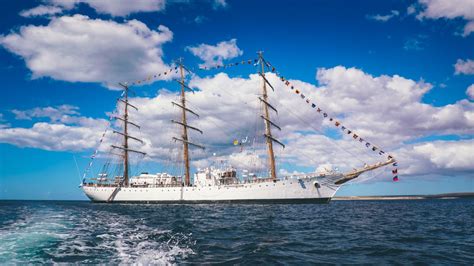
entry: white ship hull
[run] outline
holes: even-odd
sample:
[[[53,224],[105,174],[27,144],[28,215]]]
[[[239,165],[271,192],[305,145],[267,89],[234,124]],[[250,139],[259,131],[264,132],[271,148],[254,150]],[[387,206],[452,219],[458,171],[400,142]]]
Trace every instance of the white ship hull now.
[[[272,202],[276,203],[291,202],[319,202],[323,203],[328,202],[336,193],[340,186],[333,183],[342,176],[340,175],[331,175],[331,176],[296,179],[277,180],[276,182],[269,181],[204,187],[205,186],[183,187],[121,187],[93,186],[84,185],[82,188],[88,198],[94,202],[142,203],[201,203],[224,202]]]

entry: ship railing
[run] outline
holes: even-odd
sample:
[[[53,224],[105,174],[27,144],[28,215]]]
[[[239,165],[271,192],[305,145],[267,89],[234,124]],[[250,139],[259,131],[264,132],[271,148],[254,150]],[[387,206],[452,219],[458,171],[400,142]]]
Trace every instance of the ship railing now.
[[[332,172],[318,172],[299,174],[294,174],[286,176],[283,177],[284,180],[296,179],[300,179],[318,177],[324,177],[336,174],[338,174],[339,173],[334,171]]]

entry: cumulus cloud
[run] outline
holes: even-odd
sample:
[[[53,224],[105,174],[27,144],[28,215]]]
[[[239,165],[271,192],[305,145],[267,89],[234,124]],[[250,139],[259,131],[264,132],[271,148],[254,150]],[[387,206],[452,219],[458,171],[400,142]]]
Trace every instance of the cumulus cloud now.
[[[463,34],[462,34],[464,37],[470,35],[473,31],[474,33],[474,21],[471,21],[467,23],[464,28]]]
[[[474,61],[470,59],[465,60],[459,59],[458,59],[454,66],[455,70],[455,74],[457,75],[461,74],[470,75],[474,74]]]
[[[20,16],[27,17],[48,16],[50,16],[62,13],[62,8],[55,6],[41,5],[34,8],[28,10],[24,10],[20,12]]]
[[[465,99],[439,108],[422,102],[422,98],[433,86],[423,81],[416,81],[404,78],[399,75],[374,77],[358,69],[338,66],[330,69],[318,69],[317,78],[322,86],[315,96],[318,102],[325,103],[327,110],[336,115],[343,117],[347,126],[383,145],[395,145],[430,134],[473,134],[474,119],[473,115],[474,105]]]
[[[418,15],[419,18],[431,18],[435,19],[444,18],[452,19],[454,18],[461,17],[467,20],[471,20],[474,19],[474,2],[470,0],[453,0],[449,1],[439,0],[419,0],[419,4],[424,8]]]
[[[417,16],[418,19],[450,19],[461,18],[467,21],[462,34],[463,36],[467,36],[474,31],[474,1],[468,0],[453,0],[449,1],[441,0],[419,0],[418,3],[421,9]]]
[[[397,152],[399,155],[400,163],[404,165],[404,173],[410,175],[428,175],[432,174],[443,175],[451,175],[456,172],[472,173],[474,169],[474,164],[471,159],[474,148],[474,140],[460,140],[456,141],[436,141],[425,143],[416,144],[401,148]]]
[[[0,128],[0,143],[9,143],[21,147],[27,147],[36,148],[53,151],[80,151],[93,148],[97,145],[101,132],[106,128],[107,120],[80,116],[78,111],[78,107],[67,105],[63,105],[56,107],[42,107],[26,110],[12,110],[18,120],[29,120],[42,118],[46,118],[47,122],[35,122],[31,128],[26,128],[12,127]]]
[[[386,22],[395,17],[399,16],[399,11],[395,10],[391,10],[389,14],[385,15],[375,14],[377,15],[367,15],[366,18],[368,19],[377,21],[382,22]]]
[[[464,100],[451,104],[437,107],[422,102],[423,97],[433,86],[423,81],[416,81],[399,76],[373,76],[358,69],[338,66],[329,69],[319,68],[316,75],[319,86],[298,80],[290,80],[296,87],[335,119],[342,121],[344,125],[368,141],[393,155],[399,160],[402,173],[412,175],[470,171],[474,170],[468,150],[472,150],[472,141],[436,141],[419,143],[419,139],[429,136],[448,135],[471,136],[474,132],[474,103]],[[220,73],[209,77],[193,76],[188,84],[197,91],[187,95],[187,106],[201,114],[200,119],[190,114],[188,123],[199,128],[205,133],[190,131],[190,140],[205,145],[207,150],[192,149],[193,166],[202,167],[223,159],[233,165],[253,171],[264,172],[269,163],[266,156],[263,133],[264,127],[260,116],[261,104],[257,98],[261,88],[261,78],[254,74],[244,77],[233,77]],[[280,111],[271,113],[272,120],[281,126],[282,132],[273,127],[274,136],[287,144],[285,149],[275,145],[279,173],[290,173],[285,165],[294,165],[298,171],[314,171],[330,167],[345,171],[384,159],[368,149],[350,136],[339,131],[312,108],[304,103],[283,83],[272,73],[265,75],[276,90],[269,92],[270,102]],[[142,126],[140,130],[132,129],[130,133],[145,140],[145,145],[139,148],[148,153],[150,159],[158,162],[168,160],[180,162],[180,145],[172,141],[172,136],[179,136],[180,126],[171,124],[170,119],[180,120],[179,109],[170,103],[178,99],[177,94],[162,88],[156,97],[131,97],[131,103],[139,107],[139,112],[130,112],[130,119]],[[56,111],[41,109],[25,110],[25,117],[38,117],[47,113],[53,121],[64,121],[57,118]],[[47,135],[45,128],[53,123],[20,130],[20,134]],[[233,139],[247,140],[244,145],[233,146]],[[45,142],[49,149],[58,149],[69,145],[57,147],[55,143]],[[40,145],[35,143],[21,142],[16,145]],[[62,108],[67,112],[76,112],[74,108]],[[376,173],[390,175],[383,168]],[[85,131],[84,138],[93,137]],[[75,121],[78,128],[86,128]],[[60,127],[49,130],[65,130]],[[10,129],[7,135],[14,136]],[[70,134],[77,139],[82,137]],[[36,138],[29,136],[27,140]],[[461,151],[454,156],[456,150]],[[70,116],[77,117],[78,113]]]
[[[470,98],[468,99],[474,100],[474,84],[473,84],[469,86],[466,91],[466,95]]]
[[[204,61],[204,63],[199,65],[202,67],[206,67],[218,65],[222,64],[223,60],[231,59],[242,55],[243,51],[237,46],[237,39],[232,39],[228,41],[222,41],[215,45],[203,44],[196,46],[192,47],[190,46],[185,49],[189,51],[194,55],[198,57]]]
[[[18,32],[0,36],[0,44],[11,52],[18,55],[24,59],[27,67],[32,71],[32,78],[49,77],[54,79],[75,82],[98,82],[112,89],[118,81],[141,79],[150,74],[164,71],[170,68],[162,60],[163,53],[162,45],[172,40],[173,34],[167,27],[160,25],[157,30],[150,29],[143,23],[137,20],[131,20],[124,23],[118,23],[114,21],[94,19],[81,15],[53,18],[47,26],[22,26]]]

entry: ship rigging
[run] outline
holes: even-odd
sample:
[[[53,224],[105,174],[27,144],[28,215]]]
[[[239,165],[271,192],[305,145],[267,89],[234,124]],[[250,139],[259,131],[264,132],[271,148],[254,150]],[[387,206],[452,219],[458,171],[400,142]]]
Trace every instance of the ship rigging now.
[[[179,101],[172,101],[171,104],[180,109],[180,119],[172,119],[170,122],[180,128],[181,135],[172,137],[172,141],[181,145],[182,149],[181,157],[184,170],[181,176],[164,173],[150,174],[146,172],[133,176],[130,170],[130,153],[143,157],[148,155],[139,149],[131,148],[130,141],[144,145],[145,141],[129,133],[130,126],[140,130],[141,126],[129,119],[130,108],[136,111],[140,109],[129,101],[130,85],[137,85],[151,80],[152,76],[140,81],[121,83],[122,93],[117,102],[122,114],[110,116],[121,124],[121,130],[112,130],[113,134],[121,138],[120,144],[111,144],[109,157],[118,155],[121,161],[118,175],[110,179],[107,174],[108,164],[104,165],[97,178],[91,177],[87,181],[86,176],[90,174],[91,162],[85,172],[81,186],[85,193],[92,201],[103,202],[147,202],[170,203],[223,202],[247,202],[260,201],[281,202],[294,201],[311,202],[328,202],[343,184],[358,177],[362,174],[390,164],[397,166],[395,159],[390,155],[385,160],[343,173],[328,171],[321,173],[314,172],[278,178],[274,148],[275,144],[285,149],[285,143],[274,136],[273,132],[282,130],[281,126],[274,120],[272,114],[278,114],[278,109],[271,103],[267,89],[275,90],[266,73],[273,73],[312,108],[326,119],[329,115],[307,98],[276,70],[263,56],[263,52],[258,52],[258,58],[254,60],[242,61],[240,65],[253,64],[258,67],[257,73],[261,80],[260,92],[257,98],[261,105],[259,117],[264,127],[262,137],[265,143],[268,165],[267,174],[259,177],[245,169],[240,169],[242,179],[237,176],[238,170],[230,165],[219,167],[210,166],[198,169],[191,181],[190,149],[207,150],[204,145],[190,140],[190,131],[203,135],[205,132],[189,122],[188,114],[199,119],[199,113],[188,106],[187,92],[196,93],[186,82],[186,73],[194,73],[183,64],[183,59],[179,59],[176,66],[165,72],[153,76],[154,78],[172,73],[179,74],[179,78],[174,80],[180,85]],[[381,155],[385,155],[384,151],[363,140],[360,136],[345,127],[330,116],[329,121],[344,132]],[[397,170],[393,169],[394,179],[398,180]],[[92,161],[97,156],[97,149],[92,157]],[[108,130],[102,136],[101,143]],[[249,141],[247,135],[245,142]]]

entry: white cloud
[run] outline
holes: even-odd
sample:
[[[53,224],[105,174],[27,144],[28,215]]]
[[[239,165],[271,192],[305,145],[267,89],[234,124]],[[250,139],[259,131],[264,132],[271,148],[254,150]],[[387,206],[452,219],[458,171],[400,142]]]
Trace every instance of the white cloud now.
[[[400,15],[399,11],[395,10],[391,10],[389,14],[385,15],[375,14],[377,15],[367,15],[366,18],[368,19],[377,21],[382,22],[386,22],[393,18]]]
[[[473,84],[469,86],[466,91],[466,95],[470,98],[468,99],[474,100],[474,84]]]
[[[474,32],[474,21],[471,21],[469,22],[465,25],[463,34],[461,34],[465,37],[469,35],[473,32]]]
[[[404,166],[403,174],[414,175],[429,175],[431,174],[452,175],[456,172],[464,172],[471,173],[474,169],[474,162],[472,159],[472,153],[474,150],[474,140],[459,140],[457,141],[435,141],[426,143],[416,144],[398,150],[399,158]]]
[[[430,91],[432,85],[421,81],[416,81],[398,76],[372,76],[358,69],[339,66],[329,69],[319,69],[316,76],[319,86],[296,80],[289,81],[326,112],[365,139],[393,155],[399,160],[402,175],[444,174],[454,171],[474,171],[474,165],[471,161],[472,141],[439,141],[416,143],[419,138],[436,135],[474,135],[474,103],[464,100],[448,105],[437,107],[422,102],[423,96]],[[202,116],[198,119],[189,114],[189,124],[204,130],[204,135],[195,132],[190,133],[191,141],[204,144],[207,150],[192,149],[191,156],[195,167],[208,165],[214,160],[226,159],[230,164],[251,170],[260,171],[267,165],[262,134],[264,127],[259,115],[261,107],[257,98],[261,88],[261,78],[254,74],[246,78],[238,77],[233,78],[221,73],[210,77],[192,77],[189,83],[197,92],[187,94],[187,105]],[[279,111],[277,115],[272,112],[272,119],[282,127],[282,132],[274,129],[273,134],[287,145],[285,149],[275,145],[279,173],[289,173],[284,165],[295,165],[297,171],[320,169],[324,166],[347,170],[384,159],[345,133],[334,139],[321,134],[335,128],[319,114],[286,86],[273,74],[267,73],[267,77],[276,90],[269,92],[270,101]],[[175,93],[162,89],[156,97],[133,97],[131,103],[139,107],[139,112],[130,112],[130,120],[142,125],[141,132],[132,129],[130,133],[145,140],[145,145],[139,148],[147,152],[154,161],[172,160],[179,163],[179,145],[171,141],[172,137],[179,135],[179,127],[170,123],[170,119],[179,119],[179,109],[169,103],[178,98]],[[53,123],[35,125],[29,129],[24,129],[0,131],[3,141],[25,146],[33,146],[48,149],[81,149],[74,141],[85,140],[90,144],[81,144],[85,148],[93,146],[92,138],[100,137],[89,132],[100,133],[92,122],[88,124],[77,119],[63,128]],[[58,107],[51,109],[42,108],[23,111],[26,117],[37,118],[47,114],[53,122],[71,121],[57,114]],[[253,145],[233,146],[232,140],[247,138]],[[390,176],[389,170],[381,170],[374,173]],[[62,108],[67,112],[77,112],[74,108]],[[61,138],[56,132],[70,132]],[[53,141],[39,141],[48,138],[51,133]],[[13,136],[23,136],[21,142]],[[80,117],[72,113],[69,117]],[[453,154],[458,149],[460,154]]]
[[[186,47],[186,50],[190,51],[194,55],[198,57],[205,62],[199,66],[206,67],[218,65],[222,64],[223,60],[231,59],[242,55],[243,51],[237,46],[237,39],[232,39],[228,41],[222,41],[215,45],[201,44],[197,46],[191,47]]]
[[[440,107],[436,107],[428,104],[422,103],[421,99],[433,86],[422,81],[417,82],[395,75],[374,77],[354,68],[346,68],[339,66],[331,69],[320,69],[317,74],[317,78],[322,86],[315,96],[318,102],[324,103],[329,112],[339,116],[344,116],[345,123],[352,129],[384,146],[391,145],[421,137],[428,134],[473,134],[474,119],[473,115],[474,105],[466,100]]]
[[[467,20],[471,20],[474,19],[474,2],[470,0],[452,0],[448,1],[442,0],[419,0],[420,5],[425,8],[422,12],[418,14],[418,18],[430,18],[434,19],[445,18],[451,19],[461,17]]]
[[[79,151],[94,148],[97,144],[101,134],[106,127],[107,121],[102,119],[96,119],[80,116],[78,112],[78,107],[67,105],[62,105],[57,107],[49,107],[37,108],[26,110],[12,110],[16,117],[16,119],[29,120],[41,118],[47,118],[48,122],[35,122],[31,128],[0,128],[0,143],[9,143],[21,147],[28,147],[54,151]]]
[[[465,36],[469,35],[470,33],[474,31],[474,1],[470,0],[452,0],[448,1],[442,0],[418,0],[419,4],[422,10],[417,16],[418,19],[443,19],[441,18],[448,19],[462,18],[467,21],[462,35]]]
[[[36,26],[32,25],[21,27],[18,33],[11,33],[5,36],[0,36],[0,44],[10,51],[22,57],[25,61],[27,66],[32,72],[32,78],[49,77],[54,79],[75,82],[98,82],[110,87],[115,87],[117,82],[130,80],[141,79],[151,74],[164,71],[170,68],[162,60],[163,53],[162,45],[172,40],[173,34],[167,27],[160,25],[157,30],[150,29],[143,23],[137,20],[131,20],[125,23],[96,19],[81,15],[53,18],[47,26]]]
[[[464,60],[460,59],[459,58],[454,66],[455,70],[455,74],[461,74],[470,75],[474,74],[474,60],[468,59]]]
[[[62,9],[56,6],[41,5],[34,8],[28,10],[24,10],[20,12],[20,16],[27,17],[45,16],[46,15],[50,16],[62,13]]]
[[[0,142],[12,144],[21,147],[29,147],[55,151],[77,151],[94,148],[101,133],[86,127],[70,126],[59,124],[53,124],[42,122],[34,124],[32,128],[12,128],[0,129]]]
[[[47,2],[54,6],[60,7],[68,10],[72,9],[81,3],[88,5],[99,13],[105,14],[109,14],[113,16],[127,16],[133,13],[144,12],[154,12],[163,10],[165,8],[166,0],[47,0]]]

